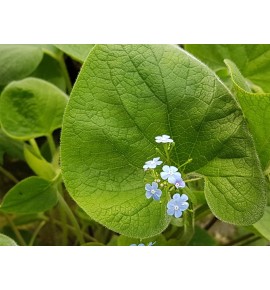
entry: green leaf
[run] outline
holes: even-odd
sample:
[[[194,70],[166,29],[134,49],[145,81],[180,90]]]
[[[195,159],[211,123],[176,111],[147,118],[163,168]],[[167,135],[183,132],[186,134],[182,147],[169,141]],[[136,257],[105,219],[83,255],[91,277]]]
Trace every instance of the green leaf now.
[[[234,86],[236,93],[237,99],[240,104],[244,114],[248,121],[249,128],[254,138],[258,154],[260,158],[262,166],[265,170],[270,160],[270,134],[269,130],[270,126],[270,94],[262,93],[252,93],[247,84],[246,81],[235,64],[229,60],[225,60],[225,64],[226,64],[229,70]]]
[[[252,224],[261,218],[266,201],[263,177],[252,139],[246,128],[243,116],[233,97],[210,69],[176,46],[168,45],[96,45],[84,64],[71,95],[64,118],[62,135],[61,152],[63,176],[68,190],[78,205],[95,220],[115,231],[130,237],[143,238],[159,234],[167,227],[171,219],[166,212],[167,197],[163,194],[160,202],[145,199],[143,164],[156,155],[155,135],[169,134],[174,140],[173,158],[178,164],[182,164],[192,157],[193,162],[186,165],[186,173],[197,172],[206,176],[206,199],[215,215],[222,220],[236,224]]]
[[[60,65],[58,61],[52,57],[46,54],[44,54],[44,56],[41,62],[37,68],[31,75],[31,77],[40,78],[45,80],[53,84],[65,92],[66,90],[66,83]]]
[[[270,44],[233,44],[209,45],[193,44],[191,45],[186,45],[185,48],[191,53],[207,64],[216,71],[222,70],[225,66],[224,65],[224,59],[229,59],[235,63],[242,73],[244,77],[248,79],[253,83],[262,88],[265,92],[270,92]]]
[[[266,207],[263,217],[256,223],[253,226],[260,234],[261,235],[269,241],[270,241],[270,206]]]
[[[54,184],[46,180],[39,177],[32,176],[21,181],[12,188],[5,196],[2,202],[0,209],[2,211],[9,213],[27,214],[40,212],[45,211],[53,207],[57,202],[57,190]]]
[[[41,61],[43,56],[43,53],[41,48],[37,46],[31,45],[6,45],[0,44],[0,68],[1,66],[0,75],[0,85],[5,85],[14,80],[18,80],[23,78],[31,74],[37,67]]]
[[[14,158],[18,158],[18,159],[22,160],[24,159],[23,148],[23,142],[19,140],[13,139],[8,136],[3,132],[1,128],[0,129],[0,164],[3,164],[3,155],[6,153],[10,156]]]
[[[59,49],[62,50],[62,51],[76,60],[83,63],[88,55],[95,45],[93,44],[56,44],[58,45],[54,45]]]
[[[196,227],[195,230],[194,234],[190,242],[189,241],[189,246],[213,246],[217,245],[215,240],[210,236],[206,230],[199,228],[201,227]]]
[[[16,242],[7,236],[0,233],[0,246],[17,246]]]
[[[63,115],[67,101],[67,95],[53,85],[45,81],[34,78],[28,78],[23,80],[10,83],[4,90],[1,95],[0,104],[0,117],[3,130],[12,137],[26,140],[50,134],[54,130],[61,127]]]
[[[34,151],[31,146],[30,146],[26,144],[24,146],[24,153],[25,159],[31,169],[39,176],[44,178],[48,180],[52,180],[56,175],[56,172],[53,167],[52,164],[45,160],[41,155],[37,155]]]

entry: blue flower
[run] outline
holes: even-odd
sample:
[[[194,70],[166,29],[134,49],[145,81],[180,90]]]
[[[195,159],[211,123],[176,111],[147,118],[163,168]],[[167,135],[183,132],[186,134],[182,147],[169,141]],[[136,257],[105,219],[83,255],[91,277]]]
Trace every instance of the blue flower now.
[[[179,175],[176,176],[176,179],[174,184],[177,189],[180,188],[184,188],[185,187],[185,183],[181,177],[181,176],[180,172]]]
[[[167,135],[163,135],[161,136],[157,136],[155,137],[155,141],[158,143],[170,143],[175,142],[170,138],[171,137]]]
[[[176,167],[172,166],[165,165],[162,169],[164,171],[160,173],[162,179],[167,180],[168,178],[168,182],[172,184],[175,184],[176,180],[177,180],[181,179],[181,175]]]
[[[162,193],[163,192],[159,189],[158,188],[158,184],[156,182],[152,182],[152,185],[148,184],[145,185],[146,194],[145,194],[147,199],[150,199],[152,196],[154,200],[159,200]]]
[[[147,161],[143,167],[146,171],[148,168],[152,169],[157,168],[155,167],[163,163],[161,162],[163,161],[159,161],[160,157],[156,157],[158,158],[154,158],[153,160]]]
[[[145,246],[145,244],[141,243],[140,244],[136,245],[138,244],[132,244],[129,246]],[[148,242],[150,243],[146,246],[152,246],[157,242]]]
[[[172,199],[167,203],[167,214],[172,216],[173,215],[177,218],[181,217],[182,216],[182,212],[186,210],[188,208],[189,204],[187,201],[188,199],[187,195],[183,194],[182,195],[181,197],[179,193],[175,193],[177,194],[174,194]]]

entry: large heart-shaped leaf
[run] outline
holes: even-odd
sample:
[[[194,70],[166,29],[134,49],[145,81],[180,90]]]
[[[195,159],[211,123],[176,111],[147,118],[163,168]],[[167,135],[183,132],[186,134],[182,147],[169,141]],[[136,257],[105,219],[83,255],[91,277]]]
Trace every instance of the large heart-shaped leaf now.
[[[108,227],[127,236],[143,238],[158,234],[166,228],[170,220],[166,212],[167,200],[164,193],[160,202],[145,199],[143,164],[150,158],[156,156],[155,135],[169,134],[175,141],[173,157],[179,165],[192,157],[193,162],[187,165],[186,172],[196,171],[206,176],[206,198],[213,212],[222,220],[237,224],[252,224],[262,216],[266,201],[263,177],[252,139],[247,131],[241,111],[233,97],[210,69],[176,46],[166,45],[97,45],[91,52],[82,69],[75,85],[64,117],[61,152],[63,176],[68,190],[77,203],[94,219]]]
[[[55,45],[58,49],[62,50],[62,51],[76,60],[81,61],[79,62],[84,62],[89,53],[92,49],[94,46],[94,44],[57,44],[59,45]]]
[[[42,60],[43,54],[41,47],[33,45],[6,45],[0,44],[0,85],[5,85],[14,80],[18,80],[23,78],[31,74],[37,67]]]
[[[217,71],[224,68],[224,59],[230,59],[235,63],[242,73],[244,77],[249,79],[253,83],[257,85],[267,92],[270,92],[270,44],[248,44],[242,45],[238,44],[206,45],[199,45],[193,44],[191,45],[186,45],[185,48],[194,55],[210,66],[212,68]]]
[[[21,181],[12,188],[5,196],[2,202],[0,209],[1,210],[8,213],[34,213],[44,211],[49,209],[54,206],[57,202],[57,190],[55,186],[52,182],[46,180],[39,177],[32,176]]]
[[[67,101],[67,95],[55,86],[45,81],[34,78],[28,78],[23,80],[10,83],[2,92],[0,100],[0,117],[3,129],[9,136],[16,138],[25,139],[25,140],[50,134],[54,130],[61,127],[63,115]]]
[[[270,130],[269,132],[270,124],[270,93],[252,93],[246,82],[244,78],[237,67],[233,62],[229,60],[224,60],[230,72],[238,100],[245,116],[247,118],[250,130],[254,138],[258,154],[262,163],[263,170],[270,165]]]

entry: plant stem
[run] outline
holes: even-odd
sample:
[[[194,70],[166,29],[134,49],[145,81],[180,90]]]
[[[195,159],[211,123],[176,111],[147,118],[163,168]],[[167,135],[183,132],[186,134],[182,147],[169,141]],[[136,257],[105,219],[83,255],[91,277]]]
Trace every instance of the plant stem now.
[[[43,220],[42,222],[41,220],[41,222],[34,232],[29,243],[29,246],[33,246],[33,245],[38,234],[42,228],[46,223],[47,222]]]
[[[15,234],[18,241],[21,246],[27,246],[27,245],[22,236],[16,227],[16,226],[7,214],[3,213],[3,214],[11,227],[14,233]]]
[[[214,216],[205,226],[204,229],[207,230],[208,230],[219,220]]]
[[[56,148],[52,134],[48,134],[50,135],[47,135],[47,139],[48,143],[51,153],[52,159],[53,159],[54,154],[55,156]]]
[[[83,236],[90,241],[97,242],[99,241],[97,240],[96,239],[85,232],[82,232]],[[75,233],[76,233],[76,229],[72,226],[68,224],[66,224],[67,228],[71,231]],[[54,224],[58,225],[58,226],[62,227],[62,221],[61,221],[54,219],[53,220]],[[48,220],[48,218],[46,219],[45,217],[45,220]]]
[[[81,244],[84,244],[85,242],[79,225],[72,211],[61,194],[58,191],[58,197],[60,205],[62,206],[65,212],[69,218],[73,225],[76,230],[76,234],[78,239]]]
[[[63,54],[58,58],[59,63],[65,79],[67,87],[67,91],[69,95],[72,89],[72,86],[69,75],[64,59]]]
[[[0,172],[2,173],[16,184],[17,183],[20,181],[12,174],[1,166],[0,167]]]
[[[245,235],[234,240],[229,242],[226,244],[224,245],[227,246],[231,246],[239,244],[240,242],[244,242],[248,240],[252,237],[254,237],[254,234],[253,233],[249,233]]]
[[[38,156],[41,156],[41,154],[38,146],[35,139],[33,138],[34,139],[30,139],[29,142],[34,150]]]
[[[67,216],[64,209],[60,204],[59,210],[60,216],[62,222],[61,227],[62,225],[62,243],[63,245],[67,245],[68,243],[68,233],[67,220]],[[58,185],[58,189],[61,196],[63,196],[62,184],[61,180]]]
[[[204,177],[199,177],[201,178],[197,178],[185,180],[184,179],[185,183],[186,183],[195,181],[200,180]]]

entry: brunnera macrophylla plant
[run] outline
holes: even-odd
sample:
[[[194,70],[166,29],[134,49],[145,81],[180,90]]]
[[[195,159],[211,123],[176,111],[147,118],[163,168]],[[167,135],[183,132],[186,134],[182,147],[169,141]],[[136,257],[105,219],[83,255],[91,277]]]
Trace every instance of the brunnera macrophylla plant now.
[[[175,189],[175,185],[170,183],[168,178],[180,178],[175,168],[181,169],[184,182],[188,176],[204,179],[204,194],[209,208],[220,220],[238,225],[251,225],[262,217],[266,203],[265,178],[261,169],[254,143],[240,108],[234,97],[228,89],[208,67],[178,47],[171,45],[121,45],[117,46],[97,45],[93,49],[84,64],[73,90],[64,115],[61,146],[61,157],[63,177],[69,193],[90,217],[112,230],[129,237],[145,238],[157,235],[164,231],[175,217],[168,214],[178,198],[186,199],[185,195],[196,202],[197,197],[193,190],[187,186],[182,189],[184,195],[175,196],[167,209],[170,188]],[[175,145],[169,151],[164,148],[165,158],[157,151],[155,137],[160,141],[167,140]],[[160,171],[142,171],[142,163],[148,168],[162,160],[164,168],[158,167]],[[192,213],[186,220],[192,229],[194,222]],[[165,187],[165,192],[158,184],[157,179],[161,179]],[[147,196],[155,192],[151,198],[145,197],[145,184]],[[151,179],[143,185],[144,178]],[[162,135],[167,133],[171,138]]]
[[[270,45],[186,45],[182,48],[176,45],[90,45],[0,45],[0,245],[123,245],[130,246],[245,244],[259,243],[266,244],[270,239],[270,209],[269,205],[270,155],[269,127],[270,123],[270,97],[269,93],[270,67],[268,58],[264,58],[270,51]],[[221,224],[233,229],[234,236],[218,240],[219,235],[212,232],[214,223],[217,228]]]

